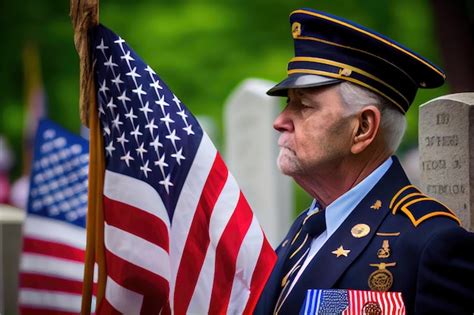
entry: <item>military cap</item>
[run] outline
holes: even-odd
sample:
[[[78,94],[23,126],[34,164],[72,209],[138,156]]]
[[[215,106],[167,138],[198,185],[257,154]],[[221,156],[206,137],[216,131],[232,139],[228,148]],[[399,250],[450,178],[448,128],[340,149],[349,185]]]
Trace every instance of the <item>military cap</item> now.
[[[414,99],[418,88],[433,88],[441,86],[444,82],[446,77],[444,71],[425,58],[387,37],[360,25],[342,18],[319,11],[308,9],[294,10],[290,15],[291,30],[294,41],[295,56],[288,62],[288,77],[267,92],[270,96],[286,96],[288,88],[302,88],[333,84],[344,81],[352,82],[368,89],[382,96],[390,101],[400,110],[405,113]]]

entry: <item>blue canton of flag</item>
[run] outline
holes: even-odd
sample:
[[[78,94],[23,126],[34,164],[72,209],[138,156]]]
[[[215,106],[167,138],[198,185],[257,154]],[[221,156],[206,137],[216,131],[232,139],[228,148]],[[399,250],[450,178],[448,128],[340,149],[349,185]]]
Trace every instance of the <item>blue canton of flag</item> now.
[[[96,31],[95,63],[101,66],[96,67],[96,79],[99,85],[98,94],[99,117],[101,122],[106,148],[106,168],[111,171],[127,175],[146,182],[157,190],[167,210],[171,222],[179,195],[200,143],[203,133],[194,117],[154,71],[137,56],[122,39],[104,27],[100,25]]]
[[[89,151],[87,140],[68,132],[49,120],[41,120],[38,130],[36,139],[30,184],[30,191],[27,208],[28,213],[49,218],[64,221],[85,228],[87,204],[87,190]]]
[[[347,290],[331,289],[333,290],[308,290],[304,305],[301,310],[301,314],[341,314],[349,305],[349,301],[348,294]]]
[[[66,131],[50,121],[42,120],[39,124],[35,142],[27,213],[23,226],[23,243],[20,266],[19,293],[19,305],[21,314],[56,313],[78,314],[81,309],[81,302],[86,240],[86,222],[89,154],[88,142],[82,138]]]

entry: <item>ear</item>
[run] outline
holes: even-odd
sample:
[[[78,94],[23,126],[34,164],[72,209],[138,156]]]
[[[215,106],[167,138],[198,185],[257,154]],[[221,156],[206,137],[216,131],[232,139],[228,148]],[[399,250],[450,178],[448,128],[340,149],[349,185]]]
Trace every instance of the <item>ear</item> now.
[[[370,105],[365,107],[359,112],[357,117],[358,121],[358,125],[355,131],[353,139],[353,143],[351,147],[351,152],[354,154],[358,154],[362,152],[373,142],[376,137],[378,133],[381,119],[381,114],[379,109],[375,106]]]

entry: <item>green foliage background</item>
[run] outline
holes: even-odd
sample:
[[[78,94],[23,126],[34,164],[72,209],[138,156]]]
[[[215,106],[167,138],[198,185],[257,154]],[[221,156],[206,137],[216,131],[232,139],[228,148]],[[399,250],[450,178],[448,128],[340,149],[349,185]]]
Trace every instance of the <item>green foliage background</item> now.
[[[141,0],[132,1],[120,0],[103,0],[100,4],[100,21],[123,37],[147,63],[153,67],[194,114],[210,116],[216,121],[220,136],[223,129],[222,122],[223,104],[234,87],[245,78],[256,77],[277,81],[286,76],[286,65],[293,52],[293,45],[289,30],[288,15],[292,10],[302,7],[308,7],[329,12],[357,22],[391,37],[442,66],[434,33],[432,12],[428,0],[346,0],[342,1],[262,0],[185,0],[163,1]],[[25,105],[22,49],[27,41],[35,41],[40,49],[43,79],[47,95],[49,117],[72,131],[79,131],[78,88],[79,71],[78,58],[74,49],[72,29],[69,17],[69,1],[38,1],[34,0],[14,1],[3,0],[0,4],[0,27],[3,31],[1,55],[0,88],[0,134],[6,135],[17,156],[15,168],[11,174],[12,179],[19,175],[21,167],[21,140],[25,114]],[[447,86],[434,90],[425,90],[418,93],[415,104],[408,113],[408,131],[401,150],[417,144],[417,106],[437,96],[448,93]],[[305,197],[297,197],[298,203],[297,208],[302,208],[307,201]],[[221,135],[216,141],[219,147]]]

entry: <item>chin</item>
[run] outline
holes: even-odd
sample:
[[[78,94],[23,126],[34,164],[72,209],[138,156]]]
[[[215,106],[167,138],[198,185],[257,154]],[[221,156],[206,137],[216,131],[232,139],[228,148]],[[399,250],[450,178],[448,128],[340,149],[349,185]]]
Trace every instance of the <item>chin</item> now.
[[[280,155],[277,160],[277,166],[281,173],[288,176],[292,176],[297,174],[300,169],[299,165],[293,160],[288,158],[288,157],[281,154]]]

